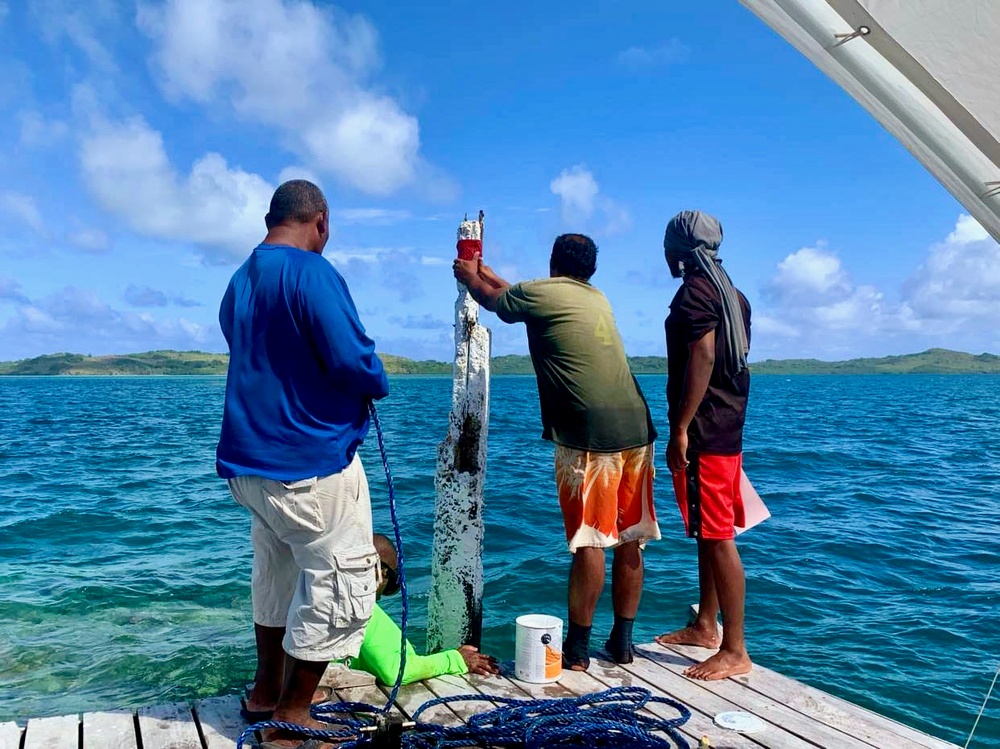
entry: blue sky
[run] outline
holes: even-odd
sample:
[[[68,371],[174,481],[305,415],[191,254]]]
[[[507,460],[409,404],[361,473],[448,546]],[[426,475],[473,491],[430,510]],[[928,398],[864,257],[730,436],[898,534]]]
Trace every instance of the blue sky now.
[[[913,352],[937,345],[976,352],[1000,350],[1000,249],[933,178],[850,98],[734,0],[687,3],[499,3],[460,9],[450,3],[346,2],[332,5],[312,0],[170,0],[166,2],[0,0],[0,213],[6,230],[0,242],[0,361],[59,351],[100,354],[163,348],[225,350],[215,315],[228,278],[264,233],[262,217],[274,186],[289,176],[311,176],[323,186],[331,203],[333,236],[325,254],[347,278],[364,323],[384,353],[450,360],[455,285],[449,270],[457,224],[465,212],[486,211],[486,260],[511,281],[544,275],[553,236],[566,230],[590,232],[601,246],[596,284],[609,296],[630,354],[663,354],[663,318],[676,287],[662,259],[665,220],[682,208],[701,208],[723,220],[725,266],[755,307],[753,358],[814,356],[828,359]],[[524,332],[486,315],[498,354],[526,351]]]

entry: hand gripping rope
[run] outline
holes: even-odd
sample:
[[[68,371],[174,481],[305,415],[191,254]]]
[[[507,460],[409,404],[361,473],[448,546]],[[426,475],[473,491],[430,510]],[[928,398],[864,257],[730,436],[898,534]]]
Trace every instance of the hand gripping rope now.
[[[522,700],[478,694],[436,698],[423,703],[408,722],[390,712],[399,692],[405,668],[406,640],[409,613],[402,541],[395,500],[394,486],[380,421],[372,402],[368,407],[375,427],[388,487],[389,507],[397,548],[402,607],[400,668],[387,702],[380,707],[365,703],[333,702],[312,706],[313,719],[337,727],[326,730],[315,730],[279,721],[263,721],[247,727],[239,738],[236,749],[240,749],[255,732],[265,729],[286,729],[302,736],[336,744],[341,749],[443,749],[474,746],[487,748],[542,749],[629,749],[666,748],[689,749],[689,745],[677,729],[690,719],[690,712],[684,705],[668,698],[653,696],[650,691],[637,687],[614,687],[598,693],[572,698]],[[465,725],[445,726],[421,721],[419,716],[432,707],[452,703],[477,701],[498,705],[495,709],[473,715]],[[654,703],[667,705],[678,711],[678,718],[664,719],[639,712]]]

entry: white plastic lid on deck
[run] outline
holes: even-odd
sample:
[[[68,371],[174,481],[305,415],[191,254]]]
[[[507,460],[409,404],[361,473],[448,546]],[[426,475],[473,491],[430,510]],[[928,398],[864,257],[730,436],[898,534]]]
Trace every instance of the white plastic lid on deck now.
[[[751,734],[759,732],[765,729],[766,725],[761,719],[749,713],[736,711],[718,713],[714,719],[714,723],[721,728],[738,732]]]

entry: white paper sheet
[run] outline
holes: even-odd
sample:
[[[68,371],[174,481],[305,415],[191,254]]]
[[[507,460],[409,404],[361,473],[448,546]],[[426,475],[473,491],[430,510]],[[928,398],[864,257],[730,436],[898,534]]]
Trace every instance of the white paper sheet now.
[[[739,535],[769,518],[771,515],[768,509],[746,475],[741,468],[741,483],[740,487],[744,508],[745,526],[735,526],[735,533]]]

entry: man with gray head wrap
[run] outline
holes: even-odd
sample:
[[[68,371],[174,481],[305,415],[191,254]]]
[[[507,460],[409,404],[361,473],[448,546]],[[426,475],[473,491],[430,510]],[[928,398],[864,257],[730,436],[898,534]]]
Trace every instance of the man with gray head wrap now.
[[[745,589],[744,571],[735,542],[735,527],[745,524],[740,485],[742,469],[742,437],[750,380],[747,362],[750,336],[750,305],[733,285],[718,256],[723,234],[719,220],[698,211],[683,211],[668,222],[664,239],[665,256],[672,275],[684,281],[670,305],[666,328],[668,363],[667,401],[671,432],[667,455],[677,499],[688,535],[698,541],[700,597],[699,613],[693,625],[655,638],[662,644],[685,644],[719,649],[718,653],[684,672],[691,678],[714,680],[749,672],[753,668],[745,646],[743,626]],[[720,640],[717,619],[721,611],[724,629]]]

